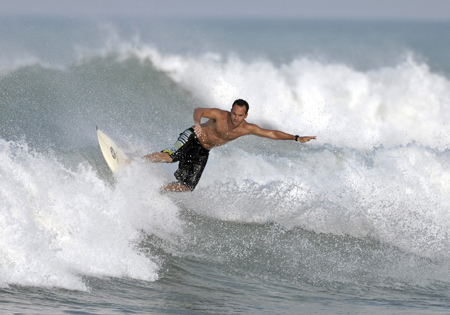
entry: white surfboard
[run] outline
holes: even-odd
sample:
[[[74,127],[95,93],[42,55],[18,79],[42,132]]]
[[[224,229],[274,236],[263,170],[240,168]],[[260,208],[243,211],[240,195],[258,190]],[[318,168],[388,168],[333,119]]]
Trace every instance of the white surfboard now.
[[[100,147],[104,157],[108,165],[113,173],[116,173],[123,167],[128,163],[125,162],[129,159],[124,152],[118,148],[116,144],[97,127],[97,134]]]

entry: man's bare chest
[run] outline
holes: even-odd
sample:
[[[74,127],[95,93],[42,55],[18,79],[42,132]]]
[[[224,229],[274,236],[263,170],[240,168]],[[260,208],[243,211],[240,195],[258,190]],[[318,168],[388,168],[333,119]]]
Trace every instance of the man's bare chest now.
[[[226,127],[224,128],[215,128],[214,131],[215,136],[221,139],[226,141],[230,141],[235,139],[241,136],[241,132],[240,134],[239,130],[230,130],[230,129]]]

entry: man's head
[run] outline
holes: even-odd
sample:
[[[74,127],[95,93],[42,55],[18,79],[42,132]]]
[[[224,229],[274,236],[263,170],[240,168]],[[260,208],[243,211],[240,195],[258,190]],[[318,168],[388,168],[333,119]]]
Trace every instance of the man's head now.
[[[240,125],[245,119],[248,115],[248,111],[249,107],[248,103],[245,100],[239,99],[233,103],[231,111],[230,110],[231,116],[231,120],[232,124],[236,127]]]
[[[244,107],[245,105],[246,111],[245,113],[248,113],[249,108],[249,104],[245,100],[241,99],[236,99],[238,100],[235,100],[232,106],[233,108],[236,104],[237,105],[241,107]]]

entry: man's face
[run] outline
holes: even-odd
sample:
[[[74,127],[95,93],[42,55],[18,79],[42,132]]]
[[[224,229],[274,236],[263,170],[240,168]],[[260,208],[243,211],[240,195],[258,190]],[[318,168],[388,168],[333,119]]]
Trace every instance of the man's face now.
[[[246,113],[246,108],[245,106],[233,105],[231,111],[231,121],[234,127],[235,126],[236,127],[240,125],[244,120],[247,117],[248,113]]]

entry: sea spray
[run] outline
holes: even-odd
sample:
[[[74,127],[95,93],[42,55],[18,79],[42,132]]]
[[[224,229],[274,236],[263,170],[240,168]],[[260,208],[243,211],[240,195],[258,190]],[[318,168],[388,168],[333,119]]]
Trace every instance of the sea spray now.
[[[29,150],[26,143],[18,143],[1,140],[0,147],[1,166],[0,171],[1,183],[0,194],[2,201],[0,214],[1,252],[1,284],[16,284],[49,287],[54,286],[82,290],[86,289],[81,277],[86,275],[100,277],[127,277],[145,280],[156,280],[158,268],[157,258],[140,252],[138,245],[143,231],[157,235],[166,235],[166,239],[177,230],[176,208],[168,198],[158,194],[158,187],[141,182],[135,171],[132,177],[135,184],[141,183],[140,187],[131,188],[129,184],[113,186],[99,178],[92,166],[82,163],[73,171],[63,166],[53,157],[40,154]],[[146,189],[146,196],[153,196],[152,201],[136,196],[132,193],[142,194],[142,189]],[[170,228],[161,229],[170,220]],[[160,183],[156,180],[152,183]]]
[[[372,237],[380,241],[420,255],[435,258],[448,257],[448,229],[450,223],[448,193],[450,186],[450,171],[447,153],[417,145],[410,145],[405,147],[379,148],[363,154],[353,149],[341,149],[330,146],[315,146],[279,157],[255,155],[239,149],[229,149],[229,154],[220,156],[212,154],[210,163],[215,169],[205,171],[205,177],[199,186],[199,198],[185,198],[185,203],[197,211],[223,220],[258,223],[274,222],[289,229],[299,227],[319,233],[327,233],[357,237]]]

